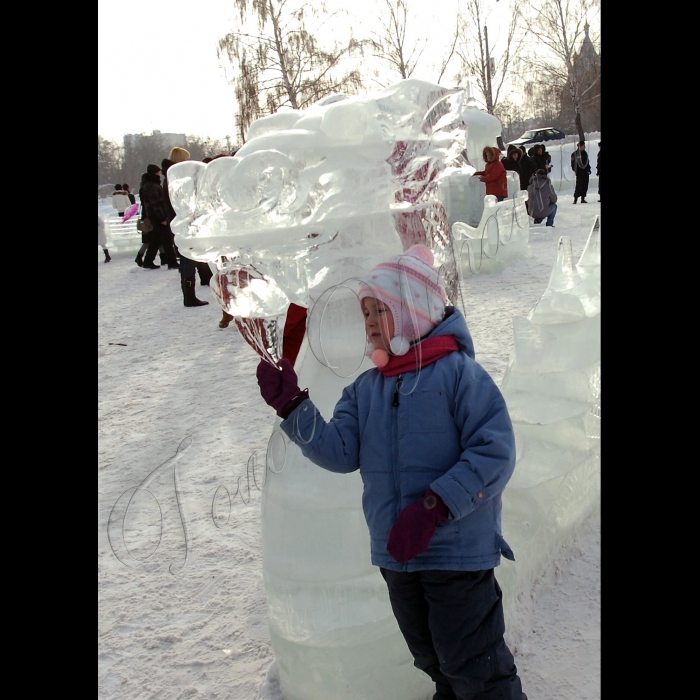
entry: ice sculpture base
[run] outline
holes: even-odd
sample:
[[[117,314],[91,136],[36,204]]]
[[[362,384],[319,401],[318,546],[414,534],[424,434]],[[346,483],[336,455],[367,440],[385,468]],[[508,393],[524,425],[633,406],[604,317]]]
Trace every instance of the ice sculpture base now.
[[[434,685],[428,676],[412,666],[404,640],[398,628],[390,638],[377,639],[369,642],[359,641],[355,645],[332,648],[320,648],[291,642],[271,632],[271,641],[277,653],[281,686],[284,693],[284,700],[374,700],[381,698],[394,697],[404,700],[428,700],[434,691]],[[382,658],[383,664],[380,668],[376,663],[376,658]]]
[[[508,265],[530,256],[529,241],[529,219],[525,205],[527,193],[520,190],[514,197],[498,202],[495,197],[488,195],[483,198],[483,206],[479,221],[476,225],[471,225],[459,220],[452,224],[454,247],[460,272],[465,276],[480,273],[490,274],[502,272]],[[473,189],[484,183],[477,182],[469,186]]]

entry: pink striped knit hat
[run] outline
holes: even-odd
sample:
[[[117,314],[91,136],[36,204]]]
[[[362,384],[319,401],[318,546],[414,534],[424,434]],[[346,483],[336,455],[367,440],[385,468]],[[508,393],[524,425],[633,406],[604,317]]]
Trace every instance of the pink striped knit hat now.
[[[432,252],[425,245],[414,245],[403,253],[377,265],[370,272],[366,282],[360,289],[358,295],[360,301],[369,296],[379,299],[390,308],[394,321],[394,335],[388,349],[394,355],[405,355],[413,342],[428,334],[443,320],[447,299],[444,284],[437,270],[433,269],[434,259]],[[369,344],[368,353],[379,367],[388,362],[388,353],[382,349],[372,352]]]

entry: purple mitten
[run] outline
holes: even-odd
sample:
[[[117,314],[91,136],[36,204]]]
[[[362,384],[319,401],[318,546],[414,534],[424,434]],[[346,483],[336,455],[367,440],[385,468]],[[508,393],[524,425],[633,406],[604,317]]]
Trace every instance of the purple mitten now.
[[[261,360],[257,369],[257,378],[261,394],[266,403],[275,409],[279,417],[286,418],[296,406],[308,397],[308,392],[303,392],[299,389],[297,376],[290,362],[286,359],[282,359],[280,363],[280,370],[265,360]]]
[[[426,551],[439,523],[449,519],[449,509],[439,495],[428,489],[422,498],[402,510],[390,532],[387,546],[387,550],[398,563],[403,563]]]

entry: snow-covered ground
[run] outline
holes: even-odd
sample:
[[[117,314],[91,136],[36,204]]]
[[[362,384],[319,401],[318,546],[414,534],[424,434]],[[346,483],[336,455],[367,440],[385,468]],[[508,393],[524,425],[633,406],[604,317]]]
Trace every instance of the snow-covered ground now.
[[[274,415],[261,399],[255,377],[258,357],[233,327],[218,329],[221,310],[206,287],[196,287],[199,298],[210,301],[208,307],[184,308],[178,271],[138,269],[131,255],[117,255],[106,265],[98,248],[98,697],[104,700],[283,700],[274,675],[274,656],[267,629],[260,546],[260,503],[266,447]],[[524,690],[531,700],[594,700],[600,697],[600,519],[597,511],[561,552],[556,564],[536,582],[536,607],[529,636],[513,646]],[[556,257],[557,241],[564,234],[572,239],[575,260],[580,254],[599,208],[596,184],[591,184],[587,204],[573,204],[573,189],[560,192],[555,228],[531,227],[529,259],[519,261],[500,274],[464,277],[462,286],[466,317],[474,340],[477,359],[500,384],[513,349],[512,316],[526,315],[544,293]],[[127,514],[125,539],[118,527],[130,497],[140,485]],[[104,216],[113,212],[102,202],[97,213]]]

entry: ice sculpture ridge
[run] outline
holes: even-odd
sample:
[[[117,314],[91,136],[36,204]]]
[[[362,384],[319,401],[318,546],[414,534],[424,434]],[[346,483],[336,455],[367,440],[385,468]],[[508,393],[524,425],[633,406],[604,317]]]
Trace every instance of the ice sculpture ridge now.
[[[548,287],[527,318],[515,317],[513,323],[515,349],[502,383],[502,389],[515,429],[517,452],[516,468],[503,496],[503,530],[518,555],[518,565],[503,562],[501,574],[509,642],[514,643],[528,634],[533,603],[529,593],[534,579],[543,574],[550,562],[581,522],[595,511],[600,501],[600,281],[600,224],[597,218],[578,264],[574,265],[570,238],[561,236]]]

